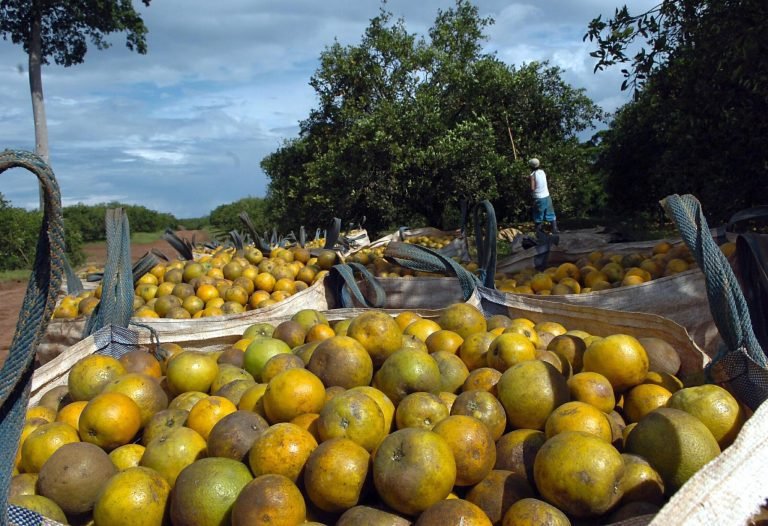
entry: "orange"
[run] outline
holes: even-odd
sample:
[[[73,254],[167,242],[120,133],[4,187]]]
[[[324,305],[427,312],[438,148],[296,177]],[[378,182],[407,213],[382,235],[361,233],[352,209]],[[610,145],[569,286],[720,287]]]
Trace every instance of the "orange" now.
[[[493,339],[486,356],[487,365],[501,372],[516,364],[526,360],[534,360],[536,356],[534,344],[527,338],[523,335],[515,332],[507,332]]]
[[[455,354],[461,346],[464,340],[458,333],[450,330],[441,329],[430,334],[425,341],[429,353],[433,353],[441,351],[448,352]]]
[[[449,411],[447,407],[438,396],[430,393],[422,392],[408,394],[398,405],[395,414],[396,425],[399,430],[408,427],[413,427],[432,430],[435,425],[449,416]]]
[[[28,433],[21,445],[21,452],[20,465],[21,471],[28,473],[38,473],[50,456],[63,445],[80,441],[77,430],[64,422],[51,422],[41,424],[30,431],[24,430]]]
[[[457,355],[444,351],[440,351],[430,354],[437,363],[440,373],[440,383],[439,388],[440,392],[447,392],[454,393],[460,390],[470,373],[463,361]]]
[[[321,342],[314,350],[307,365],[307,369],[316,375],[326,387],[335,386],[340,386],[347,389],[357,386],[365,386],[369,385],[373,376],[373,363],[371,357],[362,345],[355,339],[345,336],[334,336]],[[322,324],[315,324],[311,330],[317,327],[322,327]]]
[[[537,488],[544,499],[566,513],[578,517],[589,517],[603,514],[612,508],[620,499],[619,484],[624,471],[624,463],[620,454],[612,445],[592,434],[575,431],[566,431],[547,440],[537,453],[534,463],[534,477]]]
[[[293,526],[306,523],[306,505],[303,495],[294,482],[284,476],[275,474],[267,474],[256,477],[244,487],[236,499],[232,508],[232,523],[237,524],[259,526]]]
[[[256,412],[264,416],[262,398],[267,386],[266,382],[250,386],[242,395],[238,404],[238,409],[243,410],[247,410]]]
[[[334,438],[348,438],[368,451],[372,451],[384,437],[387,432],[384,414],[375,400],[361,391],[348,390],[332,398],[323,405],[317,423],[317,430],[321,440],[325,441]]]
[[[709,384],[679,390],[672,395],[667,403],[668,407],[682,410],[698,418],[709,430],[713,435],[722,449],[728,447],[736,437],[744,424],[746,417],[743,407],[739,403],[728,391],[717,385]]]
[[[119,472],[108,480],[97,500],[93,512],[93,517],[95,524],[108,524],[116,526],[127,526],[136,523],[136,518],[140,517],[145,524],[160,524],[167,521],[167,503],[169,499],[171,487],[160,475],[153,470],[141,467],[134,467]]]
[[[496,460],[496,447],[489,429],[480,421],[472,417],[463,415],[454,415],[446,418],[437,423],[433,428],[434,432],[443,437],[453,452],[457,472],[455,484],[459,486],[472,486],[483,480],[494,467]]]
[[[143,445],[132,443],[118,447],[109,453],[109,458],[117,469],[121,471],[134,467],[138,467],[141,459],[146,449]]]
[[[415,350],[404,349],[395,352],[386,359],[374,376],[373,386],[382,391],[396,405],[409,393],[419,391],[435,393],[439,392],[441,375],[439,367],[435,359],[427,353]]]
[[[302,474],[305,464],[311,453],[317,446],[317,442],[310,432],[295,424],[289,423],[279,423],[271,426],[262,432],[256,439],[248,456],[248,463],[255,477],[266,474],[279,474],[285,476],[295,483]]]
[[[243,367],[247,372],[251,374],[256,381],[261,381],[261,372],[267,361],[275,355],[281,353],[291,353],[291,348],[283,341],[276,338],[268,337],[258,337],[251,342],[246,349],[243,358]]]
[[[127,373],[117,378],[106,385],[101,393],[114,392],[124,394],[133,400],[140,409],[141,419],[141,427],[144,427],[155,413],[167,408],[168,404],[168,396],[158,382],[152,377],[139,373]]]
[[[71,402],[60,409],[55,420],[58,422],[63,422],[68,424],[77,430],[79,427],[79,421],[80,415],[88,402],[86,401],[78,401],[76,402]]]
[[[293,418],[290,422],[297,425],[302,428],[310,432],[315,439],[319,442],[321,441],[317,428],[317,421],[320,415],[317,413],[304,413]]]
[[[629,423],[637,422],[650,412],[660,407],[664,407],[669,399],[673,394],[663,387],[652,384],[641,384],[632,388],[624,394],[623,413]]]
[[[198,391],[188,391],[178,395],[174,398],[173,398],[169,404],[168,409],[179,409],[188,411],[201,399],[210,396],[206,393]]]
[[[98,395],[107,383],[126,372],[125,367],[115,358],[105,355],[93,354],[79,360],[71,369],[68,376],[68,388],[70,396],[74,401],[89,400]]]
[[[306,342],[322,341],[330,338],[336,335],[334,331],[328,324],[321,323],[317,323],[308,330],[305,338]]]
[[[79,421],[79,433],[82,440],[96,445],[108,452],[132,441],[140,429],[142,420],[141,409],[129,396],[118,392],[104,392],[91,399],[81,413]]]
[[[415,321],[407,326],[403,331],[404,335],[414,336],[425,342],[428,337],[433,333],[441,330],[441,327],[434,321],[426,319],[421,319]]]
[[[492,526],[492,522],[481,508],[473,503],[463,499],[454,498],[437,502],[431,506],[421,514],[415,524],[416,526]]]
[[[478,368],[487,366],[488,364],[486,355],[489,350],[492,343],[497,336],[488,332],[476,332],[466,336],[458,352],[459,357],[464,361],[470,371]]]
[[[220,396],[210,396],[200,400],[194,405],[190,411],[185,425],[190,428],[196,431],[206,440],[207,440],[213,427],[223,418],[227,415],[237,411],[237,407],[229,400]]]
[[[538,430],[524,429],[516,429],[501,436],[496,442],[496,461],[494,469],[499,470],[508,470],[526,477],[530,483],[534,484],[533,472],[534,460],[539,450],[547,439],[544,432]]]
[[[612,442],[612,431],[610,423],[605,413],[590,404],[577,401],[571,401],[557,407],[548,417],[545,424],[545,434],[548,439],[560,433],[567,431],[579,431],[592,434],[610,443]]]
[[[151,469],[158,473],[173,487],[181,471],[195,461],[206,456],[206,441],[199,433],[187,427],[178,427],[151,440],[145,447],[145,451],[140,460],[140,465]]]
[[[373,454],[373,480],[377,491],[383,501],[394,510],[409,515],[416,515],[448,496],[452,489],[456,480],[456,464],[451,447],[443,437],[432,431],[413,428],[407,428],[396,431],[384,438]]]
[[[311,372],[305,369],[290,369],[280,373],[270,380],[264,393],[262,402],[267,419],[272,423],[287,422],[299,415],[305,413],[319,413],[325,402],[325,388],[321,380]]]
[[[503,434],[507,424],[507,419],[503,405],[495,396],[488,392],[484,391],[468,391],[460,394],[454,401],[450,411],[451,415],[462,415],[471,416],[483,422],[488,428],[494,440],[498,440]]]
[[[370,456],[368,451],[353,441],[345,438],[334,438],[320,444],[310,455],[305,465],[304,480],[307,495],[312,503],[321,510],[328,512],[338,512],[346,510],[358,504],[362,496],[368,473],[370,461]]]
[[[597,408],[606,413],[610,413],[614,409],[616,402],[612,386],[606,377],[596,372],[583,372],[573,375],[567,382],[571,399],[587,403]]]
[[[277,281],[273,275],[267,272],[261,272],[255,277],[254,284],[256,289],[264,291],[271,293],[274,289],[274,287]]]
[[[598,372],[609,380],[617,394],[643,382],[648,372],[649,362],[646,352],[638,340],[630,335],[614,334],[593,342],[586,349],[583,356],[583,370]]]
[[[485,318],[481,311],[475,307],[471,305],[463,303],[457,303],[451,305],[444,309],[437,321],[438,325],[443,329],[456,332],[461,338],[466,339],[470,334],[479,333],[485,333],[487,329],[487,323]]]
[[[347,331],[347,335],[357,340],[371,356],[375,367],[381,366],[385,360],[401,347],[403,331],[394,319],[382,311],[370,310],[355,317],[350,324]]]
[[[569,392],[566,380],[551,364],[536,360],[518,363],[505,371],[496,386],[499,399],[503,405],[509,422],[514,428],[543,429],[546,421],[552,411],[569,400]]]
[[[478,506],[494,524],[500,524],[504,515],[511,505],[520,499],[533,496],[534,492],[524,474],[516,473],[511,471],[494,469],[479,483],[470,489],[466,494],[466,500]]]
[[[294,368],[305,368],[304,361],[299,356],[292,354],[280,353],[269,359],[264,366],[261,377],[263,383],[267,383],[276,375],[286,370]]]
[[[135,349],[123,355],[118,359],[128,373],[139,373],[144,374],[153,378],[160,378],[162,375],[162,369],[159,360],[152,354],[142,349]]]
[[[166,368],[166,377],[170,391],[174,394],[178,394],[189,391],[209,392],[212,383],[216,377],[218,370],[216,359],[213,355],[195,351],[184,351],[171,358]]]
[[[244,487],[254,479],[244,463],[228,458],[218,457],[202,458],[189,466],[177,478],[169,508],[170,514],[170,524],[177,525],[214,526],[231,524],[231,514],[233,506]]]
[[[35,418],[41,418],[49,422],[56,420],[57,415],[57,411],[50,407],[38,405],[33,407],[28,408],[26,412],[25,419],[28,420]]]
[[[405,330],[407,326],[414,322],[422,319],[421,315],[412,311],[405,311],[398,314],[395,318],[396,323],[397,323],[401,330]]]
[[[212,284],[204,283],[197,288],[196,295],[199,298],[205,303],[211,300],[220,296],[218,289]]]
[[[511,526],[545,524],[548,526],[570,526],[571,523],[567,516],[558,508],[548,503],[538,499],[532,498],[524,498],[512,504],[504,515],[501,526]]]
[[[489,367],[482,367],[472,371],[466,378],[462,386],[462,392],[477,390],[487,391],[496,396],[497,392],[496,385],[503,374],[499,370]]]

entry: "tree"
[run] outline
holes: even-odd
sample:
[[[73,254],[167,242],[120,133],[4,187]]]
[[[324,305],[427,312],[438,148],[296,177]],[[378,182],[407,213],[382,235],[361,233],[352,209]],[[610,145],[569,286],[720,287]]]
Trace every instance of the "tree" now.
[[[761,50],[768,49],[768,4],[762,0],[666,0],[653,10],[639,15],[629,15],[626,7],[616,12],[615,18],[607,22],[594,19],[586,36],[597,40],[598,69],[630,60],[626,53],[628,43],[647,40],[648,50],[640,49],[625,72],[624,86],[635,90],[634,100],[619,111],[606,134],[598,164],[607,174],[607,184],[614,208],[635,213],[652,213],[659,210],[658,200],[672,193],[692,193],[701,200],[711,221],[722,221],[740,209],[764,203],[768,197],[764,182],[768,157],[764,147],[768,138],[768,128],[763,117],[768,110],[768,66]]]
[[[5,41],[9,39],[15,44],[21,44],[29,57],[28,68],[35,132],[35,151],[45,162],[49,164],[48,136],[42,82],[42,65],[48,65],[51,57],[55,63],[67,67],[84,62],[89,40],[97,49],[105,49],[111,46],[105,37],[113,32],[126,32],[126,47],[143,55],[147,52],[146,39],[147,30],[140,15],[135,10],[130,0],[80,0],[76,2],[65,0],[4,0],[0,5],[0,33]],[[149,6],[151,0],[142,0],[145,6]]]
[[[265,201],[263,198],[251,197],[246,197],[232,203],[221,205],[212,210],[210,214],[210,225],[222,233],[227,233],[233,230],[236,230],[242,233],[249,233],[239,216],[242,212],[246,212],[256,230],[260,235],[272,229],[272,224],[267,214]]]
[[[267,199],[272,214],[282,219],[281,229],[327,224],[334,215],[350,222],[366,218],[365,226],[371,233],[405,224],[426,224],[455,227],[460,202],[493,199],[507,219],[526,217],[529,204],[525,159],[513,160],[506,121],[510,119],[523,156],[548,155],[563,181],[578,182],[586,175],[588,163],[571,163],[570,155],[585,159],[577,147],[576,134],[602,118],[602,113],[583,93],[562,82],[559,69],[536,63],[517,68],[505,65],[493,55],[481,53],[485,30],[494,20],[479,17],[477,8],[465,0],[457,0],[453,8],[439,11],[426,37],[408,33],[402,19],[396,20],[383,8],[366,29],[359,45],[343,46],[335,42],[321,53],[319,68],[311,78],[319,103],[301,123],[299,137],[288,141],[262,161],[262,167],[270,179]],[[557,159],[565,160],[561,171]]]

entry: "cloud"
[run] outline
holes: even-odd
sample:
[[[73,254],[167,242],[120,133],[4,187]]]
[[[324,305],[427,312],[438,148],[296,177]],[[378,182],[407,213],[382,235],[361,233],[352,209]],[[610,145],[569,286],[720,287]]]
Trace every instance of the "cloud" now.
[[[265,196],[268,180],[259,165],[263,158],[298,133],[299,123],[317,103],[309,81],[318,66],[320,51],[337,41],[343,45],[358,44],[371,18],[378,15],[381,4],[375,1],[347,2],[343,0],[275,2],[264,0],[229,0],[220,3],[201,0],[166,0],[147,7],[136,1],[148,28],[149,54],[141,56],[125,49],[123,37],[112,39],[112,48],[100,52],[91,46],[83,64],[68,68],[52,65],[44,68],[43,77],[52,165],[61,186],[64,203],[117,201],[143,205],[183,217],[203,216],[215,207],[248,196]],[[510,65],[545,60],[563,69],[565,79],[610,111],[629,100],[619,90],[621,75],[616,71],[592,74],[591,44],[582,42],[588,21],[600,14],[609,15],[614,11],[601,0],[537,1],[476,0],[480,16],[494,18],[484,49]],[[27,58],[20,47],[0,40],[0,148],[34,149],[34,132],[26,67]],[[396,19],[402,17],[408,31],[424,35],[432,24],[438,11],[454,7],[453,0],[388,0],[386,7]],[[37,188],[33,177],[2,174],[0,191],[17,206],[37,207]],[[637,0],[633,7],[639,9],[653,6],[649,0]]]

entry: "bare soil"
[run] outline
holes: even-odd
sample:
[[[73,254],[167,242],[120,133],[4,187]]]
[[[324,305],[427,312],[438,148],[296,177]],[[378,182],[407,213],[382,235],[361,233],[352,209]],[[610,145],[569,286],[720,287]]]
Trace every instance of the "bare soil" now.
[[[20,309],[26,292],[27,280],[12,280],[10,281],[0,282],[0,365],[5,361],[12,341],[18,319]],[[175,251],[163,238],[147,244],[131,244],[131,257],[134,262],[151,249],[158,249],[171,259],[178,255]],[[106,261],[106,243],[93,243],[85,246],[86,261],[85,265],[103,266]],[[200,230],[177,231],[180,237],[191,240],[194,235],[197,242],[208,240],[207,232]]]

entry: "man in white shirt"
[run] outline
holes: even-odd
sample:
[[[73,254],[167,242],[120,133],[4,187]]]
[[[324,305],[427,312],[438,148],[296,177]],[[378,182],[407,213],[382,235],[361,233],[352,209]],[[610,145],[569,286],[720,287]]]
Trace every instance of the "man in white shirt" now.
[[[553,206],[552,200],[548,190],[546,174],[540,167],[540,161],[536,158],[529,159],[529,167],[533,170],[529,176],[530,180],[533,197],[533,218],[535,225],[536,233],[542,232],[542,225],[544,221],[550,222],[552,226],[552,233],[555,234],[559,233],[556,216]]]

